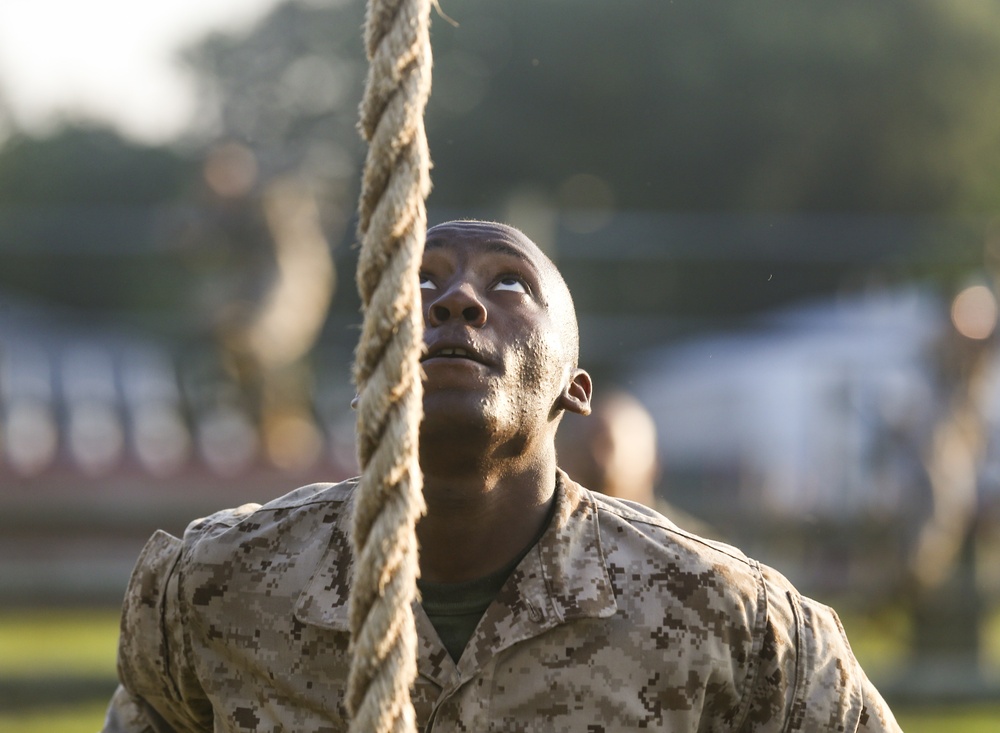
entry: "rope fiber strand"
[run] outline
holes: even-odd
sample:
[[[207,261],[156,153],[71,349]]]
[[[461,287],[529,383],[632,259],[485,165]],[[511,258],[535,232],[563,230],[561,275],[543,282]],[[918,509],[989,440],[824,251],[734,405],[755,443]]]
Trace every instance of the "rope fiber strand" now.
[[[356,279],[365,317],[353,367],[358,396],[357,415],[358,453],[362,476],[357,491],[353,516],[354,570],[350,601],[352,660],[346,700],[352,733],[410,732],[417,728],[409,691],[416,677],[416,634],[411,604],[415,600],[418,569],[415,525],[424,510],[417,444],[423,408],[419,360],[424,337],[418,273],[426,234],[426,198],[430,190],[430,162],[423,117],[431,86],[430,0],[368,0],[365,35],[369,72],[358,125],[369,146],[359,204],[359,237],[362,243]]]

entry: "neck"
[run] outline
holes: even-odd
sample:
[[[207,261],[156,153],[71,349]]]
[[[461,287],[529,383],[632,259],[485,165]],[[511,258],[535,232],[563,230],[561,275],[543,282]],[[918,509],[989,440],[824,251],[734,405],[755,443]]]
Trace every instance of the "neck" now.
[[[420,567],[422,579],[434,582],[459,582],[481,578],[503,567],[516,557],[537,535],[548,516],[555,490],[555,451],[549,451],[545,457],[518,466],[465,468],[458,470],[425,469],[423,489],[428,513],[418,522],[417,531],[420,548]]]

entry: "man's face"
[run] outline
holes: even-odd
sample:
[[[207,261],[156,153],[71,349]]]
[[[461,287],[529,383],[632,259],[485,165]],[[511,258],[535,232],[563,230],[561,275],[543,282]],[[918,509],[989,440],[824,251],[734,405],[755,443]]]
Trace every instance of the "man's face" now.
[[[429,229],[421,270],[426,352],[421,362],[424,372],[424,430],[460,434],[462,430],[486,425],[502,439],[506,433],[531,433],[551,421],[572,373],[575,344],[567,344],[565,323],[574,319],[569,293],[551,262],[519,231],[502,225],[480,222],[453,222]]]

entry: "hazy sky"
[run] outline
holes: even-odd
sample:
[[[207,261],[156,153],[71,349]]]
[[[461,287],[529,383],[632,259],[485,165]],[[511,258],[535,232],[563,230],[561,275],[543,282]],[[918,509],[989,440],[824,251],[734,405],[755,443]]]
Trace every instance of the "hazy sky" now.
[[[175,51],[213,29],[236,29],[249,26],[280,0],[74,0],[0,0],[0,97],[5,98],[19,127],[42,131],[52,126],[65,112],[86,119],[110,120],[126,134],[146,142],[166,141],[183,127],[193,110],[193,82],[175,65]]]

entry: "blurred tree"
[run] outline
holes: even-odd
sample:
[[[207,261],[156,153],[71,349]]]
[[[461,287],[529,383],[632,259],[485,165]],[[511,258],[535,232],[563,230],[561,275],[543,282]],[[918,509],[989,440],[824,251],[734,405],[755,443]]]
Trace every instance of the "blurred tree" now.
[[[193,165],[190,160],[165,147],[150,147],[129,142],[108,127],[67,126],[48,136],[34,137],[21,133],[13,135],[0,150],[0,201],[4,206],[25,205],[77,205],[122,206],[151,204],[176,199],[191,187]]]
[[[896,0],[884,3],[753,3],[603,3],[596,0],[468,0],[441,8],[455,19],[434,18],[434,88],[427,115],[435,187],[428,204],[437,211],[505,212],[521,202],[568,217],[584,215],[592,231],[621,211],[847,214],[854,216],[990,213],[999,202],[1000,141],[993,131],[1000,109],[1000,5],[982,0],[959,4]],[[185,55],[203,83],[201,135],[235,139],[253,150],[264,177],[291,170],[313,181],[324,217],[353,212],[362,147],[354,128],[365,64],[360,36],[362,0],[288,0],[243,36],[211,35]],[[622,281],[647,311],[722,314],[747,312],[865,280],[872,269],[954,282],[982,260],[981,234],[941,236],[936,228],[897,227],[894,243],[874,232],[862,238],[873,246],[847,246],[850,229],[831,219],[828,236],[809,228],[761,234],[759,221],[750,233],[711,226],[689,248],[653,265],[648,261],[578,264],[563,250],[586,311],[590,282]],[[684,232],[645,233],[655,247]],[[354,310],[353,288],[341,287],[341,307]],[[630,296],[603,307],[637,308]],[[799,237],[792,246],[771,246],[782,237]],[[720,246],[712,236],[733,237]]]
[[[428,126],[436,162],[436,201],[464,206],[496,199],[527,180],[569,206],[576,203],[570,177],[585,172],[605,182],[619,207],[692,210],[816,210],[923,212],[996,205],[994,180],[1000,155],[994,124],[1000,112],[1000,6],[991,2],[784,3],[624,2],[511,0],[502,4],[470,0],[445,8],[459,24],[435,23],[435,87]],[[994,200],[983,198],[987,182],[993,187]]]
[[[0,290],[31,295],[78,308],[133,309],[176,307],[184,288],[178,288],[176,263],[167,262],[156,246],[160,232],[157,227],[163,204],[183,198],[191,188],[196,167],[191,159],[165,147],[148,147],[131,143],[108,128],[67,126],[43,138],[15,132],[0,149]]]
[[[1000,105],[1000,5],[983,0],[951,5],[922,0],[879,3],[706,3],[690,0],[651,4],[634,0],[612,4],[588,0],[467,0],[442,7],[457,23],[434,22],[435,81],[427,122],[436,165],[433,205],[444,207],[490,206],[530,184],[567,207],[610,195],[618,208],[673,210],[730,210],[892,212],[952,211],[995,207],[1000,144],[993,131]],[[276,166],[303,166],[317,175],[341,177],[355,166],[362,151],[353,130],[364,65],[359,31],[363,6],[360,0],[292,1],[281,6],[244,37],[211,36],[186,56],[204,80],[203,122],[212,121]]]
[[[254,158],[255,187],[236,196],[221,195],[221,206],[238,209],[276,180],[294,179],[316,202],[321,228],[334,248],[344,240],[357,197],[363,144],[355,129],[366,64],[362,43],[363,1],[318,0],[310,2],[285,2],[242,36],[212,34],[185,51],[183,57],[201,83],[200,111],[192,134],[208,147],[238,146]],[[228,282],[243,290],[254,276],[238,269],[261,270],[251,262],[262,244],[259,236],[236,232],[230,226],[217,231],[226,242]],[[356,314],[358,310],[354,287],[339,287],[345,301],[339,306]],[[350,285],[354,269],[349,267],[337,274]],[[229,296],[219,290],[212,297],[217,302]],[[220,193],[209,176],[209,187]]]
[[[322,202],[338,207],[354,205],[358,164],[364,148],[355,128],[366,63],[362,46],[363,2],[321,1],[284,3],[242,37],[212,34],[183,54],[201,82],[201,106],[194,132],[206,140],[229,139],[250,148],[257,160],[261,181],[288,174],[307,181]]]

